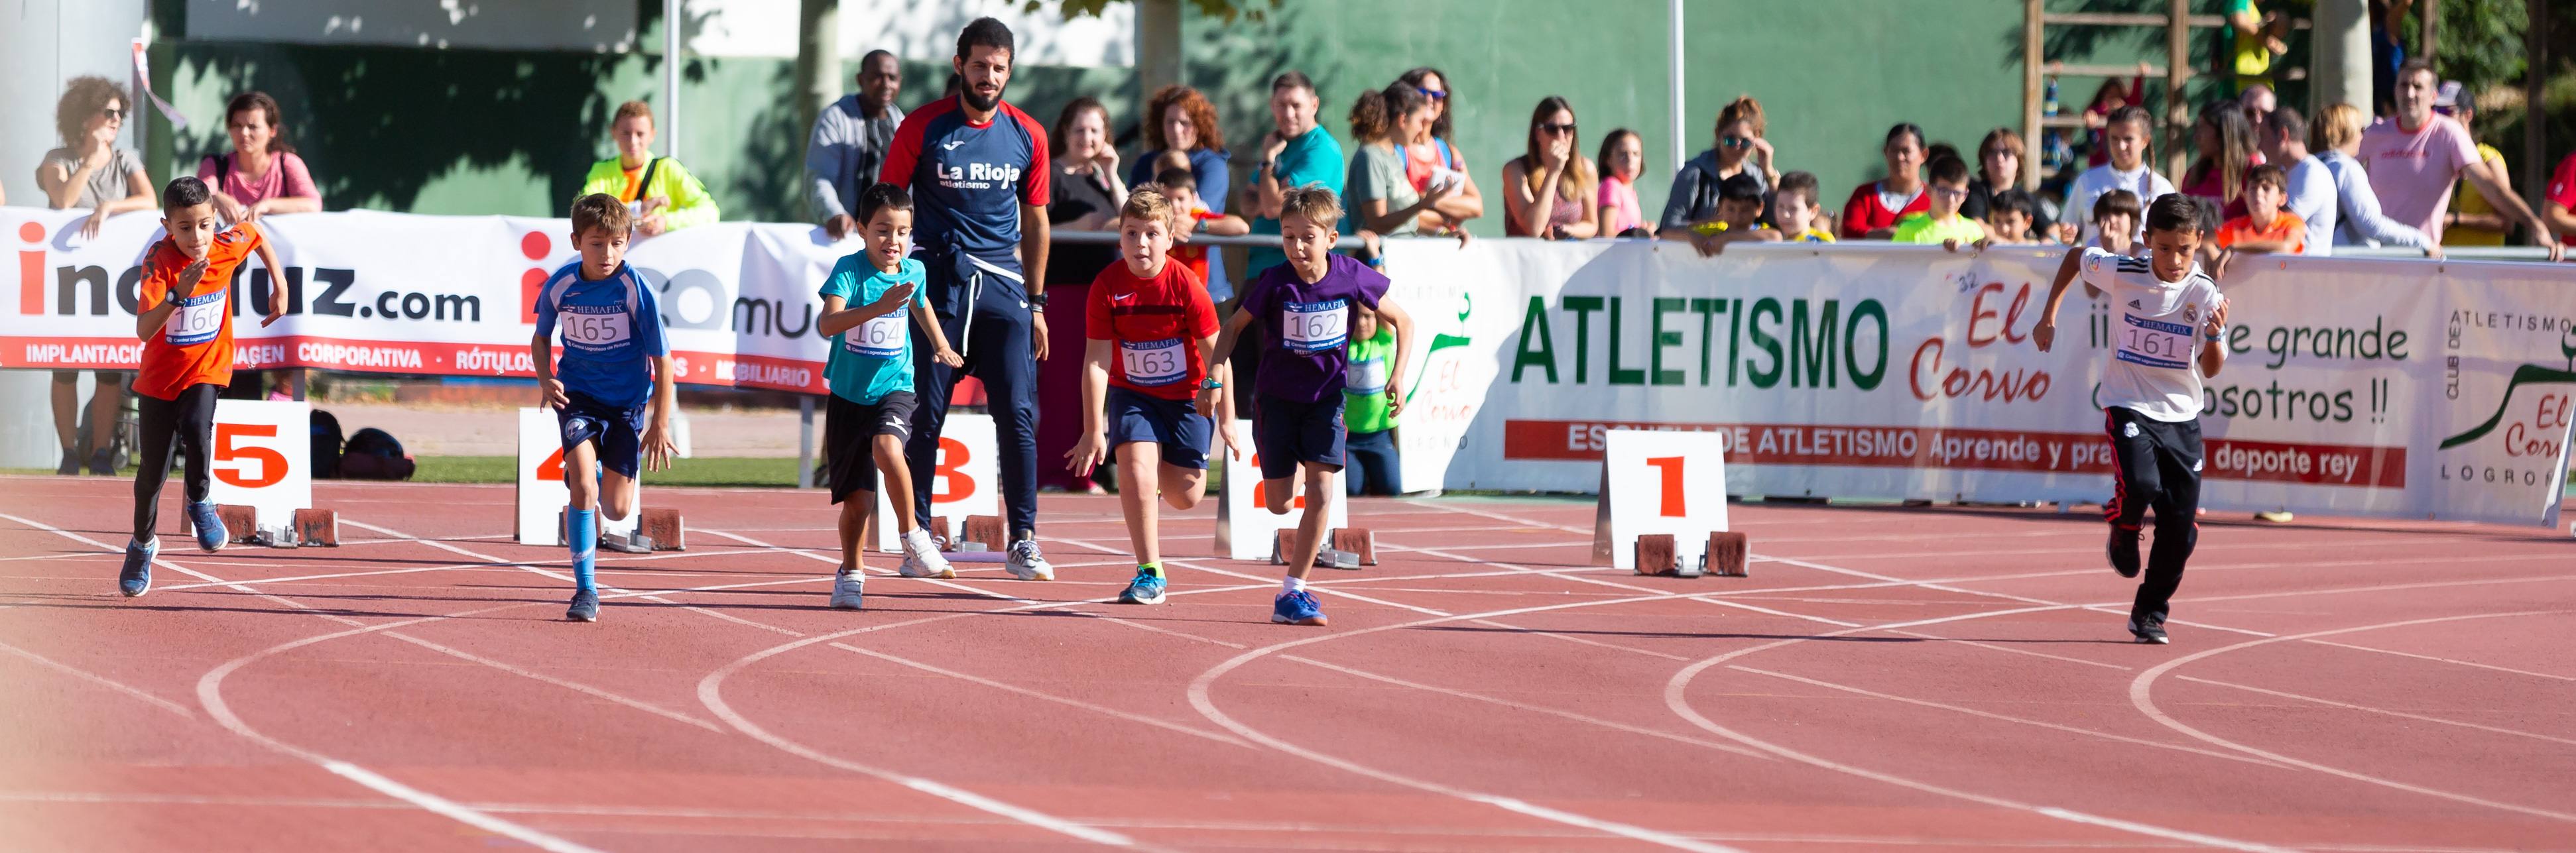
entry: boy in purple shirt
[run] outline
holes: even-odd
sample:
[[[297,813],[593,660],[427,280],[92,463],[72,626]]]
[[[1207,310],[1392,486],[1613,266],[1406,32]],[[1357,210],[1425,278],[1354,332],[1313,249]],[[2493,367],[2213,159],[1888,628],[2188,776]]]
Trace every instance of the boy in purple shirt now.
[[[1273,623],[1322,626],[1327,620],[1305,582],[1318,554],[1331,500],[1341,499],[1330,478],[1344,467],[1345,436],[1342,407],[1354,303],[1375,310],[1381,323],[1394,328],[1399,342],[1386,387],[1390,416],[1401,411],[1412,329],[1409,317],[1387,296],[1388,278],[1347,256],[1332,254],[1342,210],[1332,190],[1312,186],[1287,190],[1281,204],[1281,239],[1287,262],[1265,270],[1246,287],[1237,312],[1226,322],[1214,347],[1216,355],[1199,402],[1201,411],[1214,411],[1216,393],[1229,373],[1226,360],[1246,327],[1258,322],[1266,340],[1255,392],[1254,443],[1260,459],[1265,505],[1273,514],[1288,514],[1295,492],[1291,479],[1302,471],[1307,502],[1281,593],[1274,602]]]

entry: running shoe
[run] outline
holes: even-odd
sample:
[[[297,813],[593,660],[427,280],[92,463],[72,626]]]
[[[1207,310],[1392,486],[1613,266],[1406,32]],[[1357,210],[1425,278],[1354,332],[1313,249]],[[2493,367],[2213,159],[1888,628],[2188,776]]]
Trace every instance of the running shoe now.
[[[598,594],[592,590],[576,590],[566,614],[567,620],[588,623],[597,621],[600,604]]]
[[[201,550],[207,553],[220,552],[229,540],[229,534],[214,504],[210,502],[187,502],[185,509],[194,528],[194,535]]]
[[[1006,570],[1017,579],[1036,581],[1052,581],[1054,577],[1053,567],[1044,559],[1037,541],[1032,537],[1021,539],[1011,544],[1005,563]]]
[[[2295,518],[2292,512],[2284,509],[2257,512],[2254,516],[2256,520],[2278,524],[2284,524],[2292,522]]]
[[[898,574],[910,578],[927,578],[952,579],[957,577],[952,565],[938,550],[926,529],[917,528],[903,538],[904,558],[898,568]]]
[[[57,476],[78,476],[81,471],[81,466],[79,461],[72,450],[66,449],[63,453],[63,457],[57,469]]]
[[[830,597],[830,607],[834,609],[863,610],[864,570],[852,570],[838,573],[835,578]]]
[[[2160,624],[2144,624],[2132,619],[2129,625],[2129,629],[2138,644],[2146,644],[2165,645],[2170,643],[2166,632]]]
[[[151,585],[151,564],[157,552],[158,542],[157,537],[151,541],[143,543],[130,542],[125,551],[125,557],[119,579],[120,592],[127,597],[139,597],[147,593]]]
[[[1281,593],[1275,600],[1272,618],[1273,623],[1309,626],[1325,626],[1328,621],[1315,597],[1305,590]]]
[[[1153,570],[1140,566],[1130,584],[1121,592],[1119,599],[1121,603],[1149,605],[1163,603],[1167,584],[1165,579],[1155,574]]]
[[[2136,578],[2141,572],[2140,547],[2141,530],[2120,527],[2115,524],[2111,529],[2107,547],[2108,558],[2112,567],[2122,578]]]
[[[93,453],[88,463],[89,473],[93,475],[106,476],[114,476],[117,472],[110,453],[105,448]]]

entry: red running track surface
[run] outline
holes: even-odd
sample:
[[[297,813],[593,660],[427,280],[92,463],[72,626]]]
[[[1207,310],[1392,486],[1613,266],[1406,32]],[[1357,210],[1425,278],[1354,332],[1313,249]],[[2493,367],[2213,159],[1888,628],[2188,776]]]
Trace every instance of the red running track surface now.
[[[1752,578],[1643,578],[1587,566],[1590,505],[1540,499],[1362,500],[1352,515],[1376,531],[1383,566],[1318,574],[1330,628],[1268,624],[1277,568],[1208,558],[1209,508],[1166,520],[1173,594],[1160,608],[1109,604],[1132,568],[1112,499],[1046,495],[1043,531],[1061,580],[1018,583],[987,567],[949,583],[876,577],[865,613],[826,610],[832,511],[817,492],[656,489],[646,502],[684,509],[694,551],[601,559],[609,603],[598,625],[565,623],[562,551],[509,543],[510,492],[502,487],[319,484],[316,501],[341,512],[344,548],[195,554],[173,528],[151,595],[127,601],[113,591],[129,486],[114,480],[28,477],[0,487],[0,847],[16,850],[765,850],[1086,848],[1956,850],[2011,848],[2474,851],[2576,847],[2576,566],[2568,539],[2548,531],[2379,522],[2207,523],[2165,648],[2126,643],[2127,584],[2103,567],[2099,520],[2040,511],[1740,505],[1733,515],[1756,552]]]

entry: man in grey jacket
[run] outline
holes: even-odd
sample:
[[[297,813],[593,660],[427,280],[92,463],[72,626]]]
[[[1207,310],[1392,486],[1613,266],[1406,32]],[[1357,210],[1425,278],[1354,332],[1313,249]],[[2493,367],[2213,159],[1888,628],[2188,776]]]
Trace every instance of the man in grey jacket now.
[[[815,208],[827,235],[837,241],[857,228],[851,213],[861,193],[874,182],[904,114],[894,103],[902,87],[901,65],[893,54],[880,48],[863,56],[857,78],[858,92],[839,99],[821,111],[815,120],[805,161]]]

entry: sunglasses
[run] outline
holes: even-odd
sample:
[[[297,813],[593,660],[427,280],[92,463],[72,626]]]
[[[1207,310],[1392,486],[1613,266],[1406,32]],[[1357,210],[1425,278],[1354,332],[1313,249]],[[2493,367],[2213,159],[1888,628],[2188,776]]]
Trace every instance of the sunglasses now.
[[[1448,94],[1443,90],[1436,90],[1425,88],[1417,87],[1416,90],[1419,94],[1433,101],[1444,101]]]
[[[1570,134],[1575,132],[1578,126],[1574,123],[1543,123],[1537,126],[1540,131],[1550,134],[1556,134],[1561,133]]]
[[[1731,148],[1739,148],[1751,146],[1752,142],[1750,137],[1728,136],[1719,138],[1719,144],[1724,147]]]
[[[121,121],[128,115],[127,111],[121,108],[113,107],[101,108],[100,115],[110,120]]]

